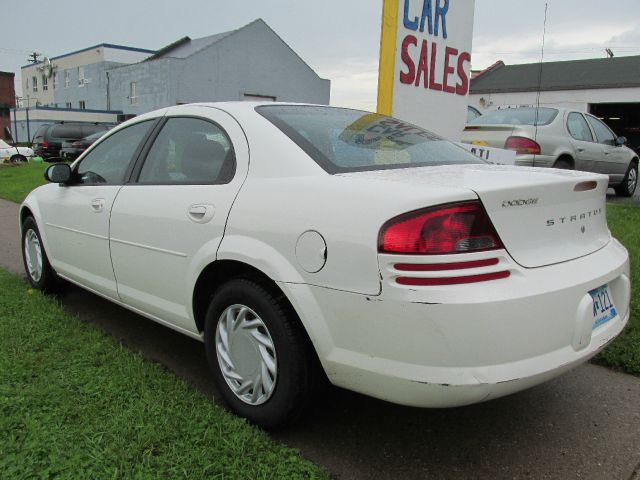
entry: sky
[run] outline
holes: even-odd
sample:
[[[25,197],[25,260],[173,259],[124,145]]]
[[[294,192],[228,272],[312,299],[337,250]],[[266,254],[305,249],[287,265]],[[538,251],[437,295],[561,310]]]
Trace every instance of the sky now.
[[[105,2],[70,0],[43,1],[27,0],[2,0],[3,35],[0,44],[0,71],[16,72],[16,87],[20,95],[19,68],[26,64],[27,55],[34,50],[50,58],[104,42],[151,49],[158,49],[186,35],[195,38],[238,28],[260,17],[266,21],[320,76],[331,80],[331,104],[375,110],[376,102],[382,0],[243,0],[234,2],[215,0],[112,0]],[[509,64],[536,62],[540,60],[545,6],[549,4],[544,61],[605,57],[605,48],[611,48],[616,56],[640,55],[640,0],[617,0],[613,2],[594,0],[476,0],[472,57],[472,69],[483,69],[500,59]]]

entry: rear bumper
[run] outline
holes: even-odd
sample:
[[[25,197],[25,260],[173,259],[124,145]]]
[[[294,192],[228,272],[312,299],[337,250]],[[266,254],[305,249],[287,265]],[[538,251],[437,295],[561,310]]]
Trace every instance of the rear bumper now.
[[[527,269],[514,265],[510,278],[469,285],[442,287],[405,287],[396,284],[393,276],[383,271],[383,287],[381,296],[373,297],[309,286],[294,286],[298,300],[296,307],[309,331],[329,379],[336,385],[396,403],[422,407],[449,407],[470,404],[516,392],[552,378],[591,358],[620,333],[628,321],[630,290],[628,254],[622,245],[614,240],[603,249],[585,257],[553,266]],[[615,318],[593,330],[589,291],[605,284],[610,285],[618,313]]]
[[[552,167],[557,159],[555,156],[541,155],[516,155],[515,165],[519,166],[540,167]]]

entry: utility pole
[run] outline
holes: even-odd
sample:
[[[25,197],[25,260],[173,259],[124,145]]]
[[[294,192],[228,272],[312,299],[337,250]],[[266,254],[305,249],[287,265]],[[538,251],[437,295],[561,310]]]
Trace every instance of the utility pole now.
[[[41,55],[41,54],[34,51],[30,54],[29,55],[27,61],[34,64],[39,62],[39,58]]]
[[[17,119],[16,117],[17,113],[16,113],[19,101],[20,101],[21,97],[17,96],[15,97],[14,108],[14,133],[15,135],[14,142],[17,146],[18,141],[19,142],[18,138]]]
[[[30,128],[29,115],[29,106],[30,98],[28,94],[27,95],[26,117],[27,127],[27,137],[28,135],[27,141],[30,142],[31,142]]]

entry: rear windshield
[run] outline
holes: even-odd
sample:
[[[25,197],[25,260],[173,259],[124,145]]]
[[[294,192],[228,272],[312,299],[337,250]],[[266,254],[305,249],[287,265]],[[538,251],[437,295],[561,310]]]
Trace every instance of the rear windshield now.
[[[49,125],[48,124],[40,127],[37,131],[33,138],[33,142],[38,142],[42,140],[46,131],[49,127]]]
[[[386,116],[350,109],[316,106],[256,106],[256,111],[269,120],[299,146],[324,169],[330,173],[338,173],[369,170],[455,164],[475,164],[484,162],[461,148],[415,125]]]
[[[54,138],[80,139],[97,132],[103,132],[109,129],[109,127],[105,125],[85,124],[87,125],[67,124],[61,124],[53,127],[50,135]]]
[[[558,109],[542,107],[540,108],[507,108],[489,112],[482,115],[469,122],[469,124],[474,125],[502,124],[509,125],[546,125],[552,122],[558,114]]]

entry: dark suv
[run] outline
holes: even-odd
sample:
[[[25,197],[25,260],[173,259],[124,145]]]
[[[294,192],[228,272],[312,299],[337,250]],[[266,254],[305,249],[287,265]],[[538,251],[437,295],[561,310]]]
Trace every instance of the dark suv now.
[[[51,124],[41,126],[33,137],[32,145],[35,155],[41,156],[45,160],[58,160],[60,156],[60,151],[63,142],[78,140],[97,132],[105,132],[114,126],[107,124],[82,123],[70,122],[62,122],[60,123]]]

